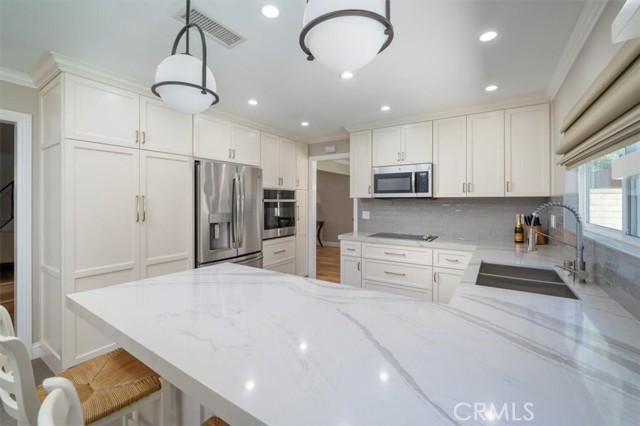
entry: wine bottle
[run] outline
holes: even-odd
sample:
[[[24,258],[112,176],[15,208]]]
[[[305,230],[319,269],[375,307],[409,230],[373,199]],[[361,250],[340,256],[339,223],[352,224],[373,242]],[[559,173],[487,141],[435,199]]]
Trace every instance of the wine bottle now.
[[[514,242],[517,243],[524,243],[524,231],[521,219],[521,215],[517,213],[516,218],[516,225],[514,233]]]

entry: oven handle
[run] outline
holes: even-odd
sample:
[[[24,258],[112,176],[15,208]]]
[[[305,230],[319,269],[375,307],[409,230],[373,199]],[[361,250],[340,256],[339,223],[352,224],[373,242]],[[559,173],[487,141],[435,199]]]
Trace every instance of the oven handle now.
[[[416,193],[416,187],[415,183],[416,179],[416,172],[412,172],[411,175],[411,193],[414,194]]]
[[[294,199],[265,199],[262,201],[267,202],[294,202],[295,204],[296,200]]]

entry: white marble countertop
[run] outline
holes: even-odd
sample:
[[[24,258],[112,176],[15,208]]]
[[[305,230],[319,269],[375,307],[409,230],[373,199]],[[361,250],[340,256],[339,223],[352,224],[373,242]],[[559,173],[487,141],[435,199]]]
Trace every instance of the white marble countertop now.
[[[521,424],[544,425],[636,425],[640,416],[640,323],[594,285],[573,286],[582,301],[477,286],[473,284],[481,260],[545,266],[558,263],[551,248],[542,248],[535,255],[508,245],[475,244],[474,258],[449,306],[230,264],[226,264],[70,295],[66,301],[69,308],[232,425],[325,426]],[[451,249],[444,239],[437,243]]]

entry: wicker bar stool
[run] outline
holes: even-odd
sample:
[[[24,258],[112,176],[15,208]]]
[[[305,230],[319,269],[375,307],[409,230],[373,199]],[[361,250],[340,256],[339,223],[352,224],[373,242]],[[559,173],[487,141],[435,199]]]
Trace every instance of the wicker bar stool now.
[[[161,405],[161,422],[166,425],[170,416],[169,402],[170,398],[169,386],[152,370],[123,349],[117,349],[70,368],[57,376],[69,380],[73,385],[81,403],[84,423],[97,426],[109,423],[120,418],[135,420],[137,409],[148,403],[159,400]],[[7,311],[0,306],[0,398],[8,414],[17,420],[20,426],[35,426],[40,403],[47,397],[47,390],[41,386],[36,389],[31,363],[24,343],[12,335],[13,327]]]
[[[203,424],[202,422],[202,426],[229,426],[225,421],[220,418],[216,416],[214,416],[207,419]]]

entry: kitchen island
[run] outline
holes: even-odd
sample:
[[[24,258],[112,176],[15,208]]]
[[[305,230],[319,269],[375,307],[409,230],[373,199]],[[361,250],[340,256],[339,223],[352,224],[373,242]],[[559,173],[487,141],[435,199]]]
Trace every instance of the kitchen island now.
[[[534,254],[510,253],[506,247],[476,247],[476,254],[450,304],[445,305],[230,264],[225,264],[69,295],[66,306],[166,378],[171,383],[234,426],[241,425],[344,425],[359,426],[390,425],[505,424],[569,425],[636,424],[640,415],[640,323],[597,287],[584,285],[574,289],[583,300],[575,300],[475,286],[475,275],[482,259],[550,266],[558,262],[552,251],[542,250]]]

